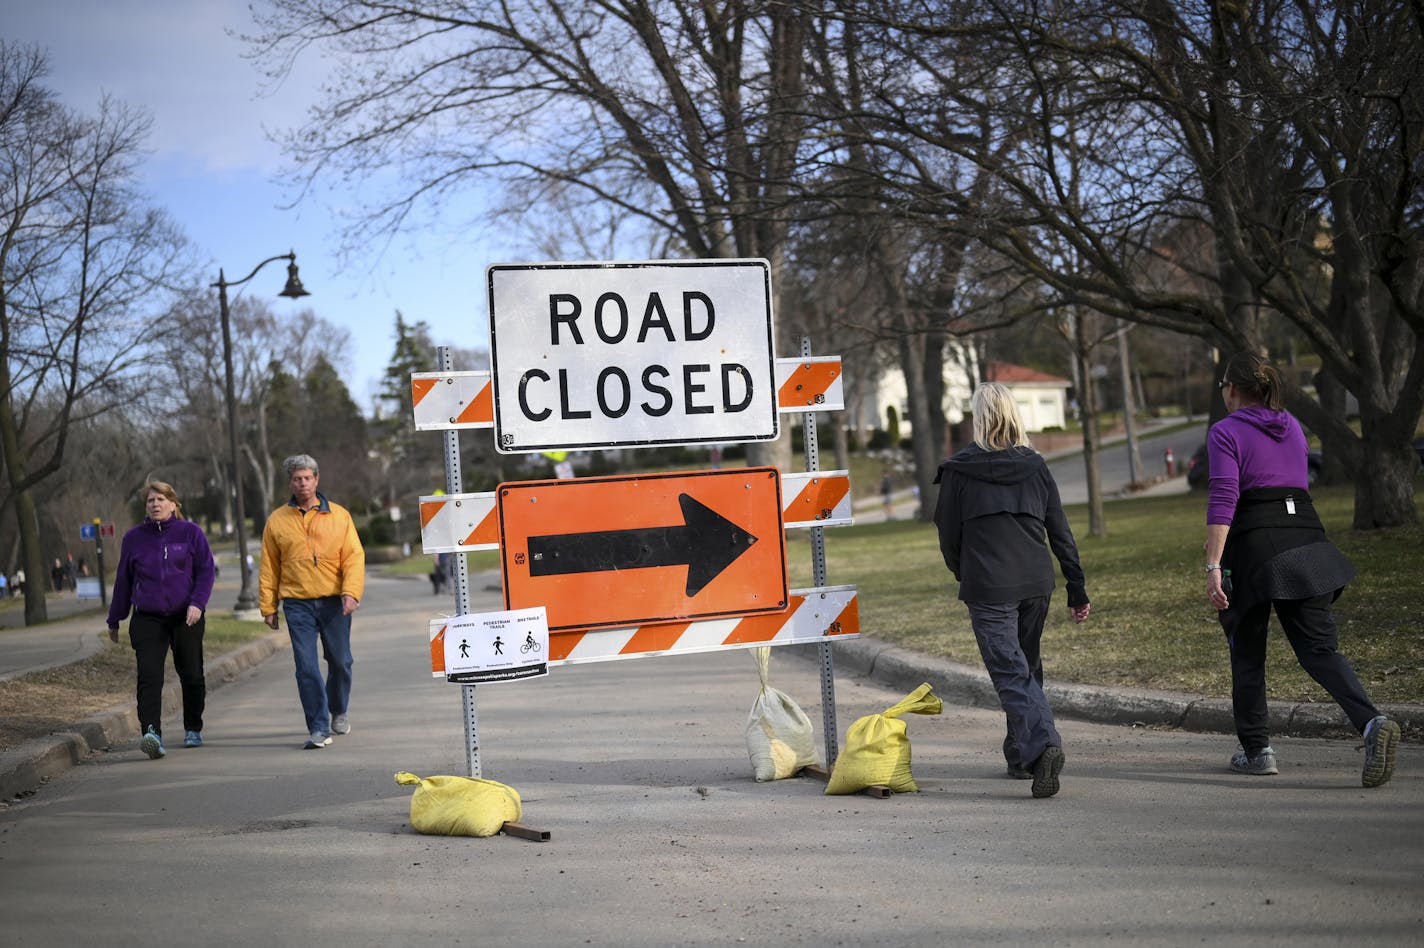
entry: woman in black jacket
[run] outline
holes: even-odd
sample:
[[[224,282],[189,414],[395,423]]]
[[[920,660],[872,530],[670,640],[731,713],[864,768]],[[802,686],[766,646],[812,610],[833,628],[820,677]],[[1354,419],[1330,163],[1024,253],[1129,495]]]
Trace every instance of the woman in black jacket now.
[[[1091,609],[1074,539],[1062,509],[1058,489],[1042,457],[1031,448],[1011,392],[999,383],[981,383],[972,397],[974,442],[941,465],[935,481],[941,484],[935,516],[941,551],[948,568],[959,582],[959,599],[966,603],[980,652],[1006,715],[1008,733],[1003,745],[1009,776],[1033,780],[1032,795],[1039,798],[1056,795],[1065,758],[1053,716],[1043,691],[1040,642],[1055,582],[1049,548],[1058,561],[1067,586],[1069,611],[1078,624],[1087,619]]]

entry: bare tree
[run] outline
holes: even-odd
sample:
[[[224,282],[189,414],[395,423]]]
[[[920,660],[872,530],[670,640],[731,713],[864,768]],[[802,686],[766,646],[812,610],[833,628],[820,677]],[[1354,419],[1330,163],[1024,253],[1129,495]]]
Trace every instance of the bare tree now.
[[[932,4],[892,1],[867,5],[880,29],[903,39],[932,77],[913,99],[881,97],[874,105],[887,130],[877,148],[947,151],[992,172],[999,201],[979,217],[975,236],[1054,291],[1060,302],[1197,336],[1229,349],[1268,350],[1273,320],[1287,320],[1307,340],[1329,374],[1359,400],[1360,434],[1287,375],[1287,405],[1356,470],[1356,528],[1414,522],[1411,439],[1424,409],[1424,244],[1419,238],[1424,210],[1424,44],[1418,7],[1379,0],[1261,0],[1235,4],[1058,0],[1029,5],[997,0],[960,9],[958,18],[936,17]],[[922,159],[902,181],[909,208],[957,226],[966,220],[958,181]],[[1173,236],[1197,228],[1211,236],[1206,254],[1170,260],[1195,280],[1153,280],[1148,274],[1182,246]],[[968,48],[994,68],[967,76],[949,69]],[[1063,267],[1058,247],[1070,246],[1080,265]]]
[[[779,274],[790,216],[789,191],[802,137],[802,63],[810,13],[805,5],[734,0],[719,5],[680,0],[518,0],[508,3],[271,0],[257,11],[258,33],[249,38],[256,57],[279,78],[299,54],[326,53],[334,74],[309,123],[285,138],[300,187],[311,189],[332,173],[383,184],[386,196],[367,206],[348,233],[356,241],[395,234],[449,196],[497,179],[539,214],[541,188],[575,189],[596,205],[615,208],[650,233],[665,235],[670,254],[697,257],[766,257]],[[787,441],[755,447],[754,453],[785,457]],[[782,349],[800,334],[782,321]]]
[[[45,572],[33,489],[61,469],[71,425],[127,402],[148,383],[138,361],[161,336],[142,317],[164,311],[167,287],[180,259],[183,241],[161,212],[146,209],[133,189],[134,168],[149,124],[146,118],[104,98],[93,117],[83,117],[60,105],[42,83],[46,61],[38,50],[0,41],[0,449],[3,453],[6,501],[13,506],[25,570],[38,580]],[[26,592],[26,623],[41,622],[47,617],[42,582],[32,582]]]

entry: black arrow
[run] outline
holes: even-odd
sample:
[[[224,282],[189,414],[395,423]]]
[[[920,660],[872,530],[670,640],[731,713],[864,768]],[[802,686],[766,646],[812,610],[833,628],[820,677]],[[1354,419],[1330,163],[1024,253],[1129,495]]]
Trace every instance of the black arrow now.
[[[528,546],[531,577],[669,566],[687,565],[686,595],[693,598],[758,539],[684,492],[678,495],[684,525],[529,537]]]

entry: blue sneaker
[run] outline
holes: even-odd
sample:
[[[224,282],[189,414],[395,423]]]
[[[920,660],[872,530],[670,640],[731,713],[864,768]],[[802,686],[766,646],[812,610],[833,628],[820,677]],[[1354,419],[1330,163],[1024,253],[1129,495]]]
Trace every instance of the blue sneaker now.
[[[317,732],[312,732],[304,745],[304,749],[320,749],[332,744],[332,737],[328,734]]]
[[[140,741],[140,749],[152,759],[158,759],[164,757],[166,753],[161,737],[156,731],[154,726],[150,725]]]
[[[1396,747],[1402,737],[1399,724],[1380,714],[1368,723],[1364,732],[1364,747],[1365,755],[1362,773],[1362,786],[1368,788],[1378,787],[1389,781],[1394,770]]]
[[[184,747],[189,748],[195,748],[203,746],[203,739],[200,731],[191,730],[185,731]]]

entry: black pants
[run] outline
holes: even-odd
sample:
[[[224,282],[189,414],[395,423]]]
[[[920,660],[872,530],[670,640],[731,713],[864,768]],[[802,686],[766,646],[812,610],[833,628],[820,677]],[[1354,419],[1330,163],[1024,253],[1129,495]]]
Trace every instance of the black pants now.
[[[202,645],[205,626],[205,617],[190,627],[186,625],[186,609],[180,613],[165,615],[135,611],[129,623],[129,638],[136,655],[137,673],[137,710],[141,733],[151,725],[161,735],[162,694],[167,654],[171,646],[174,666],[182,687],[184,729],[202,731],[206,691]]]
[[[1053,715],[1042,688],[1043,674],[1040,651],[1041,638],[1049,607],[1049,596],[1004,603],[966,602],[982,659],[993,683],[1006,716],[1007,734],[1002,746],[1007,765],[1031,769],[1048,745],[1063,746]]]
[[[1302,600],[1277,600],[1256,605],[1242,613],[1230,609],[1218,614],[1230,647],[1235,725],[1244,751],[1255,754],[1270,744],[1265,675],[1267,628],[1273,606],[1301,667],[1338,703],[1356,729],[1363,733],[1366,724],[1378,714],[1348,660],[1338,652],[1338,633],[1330,607],[1334,597],[1329,593]]]

